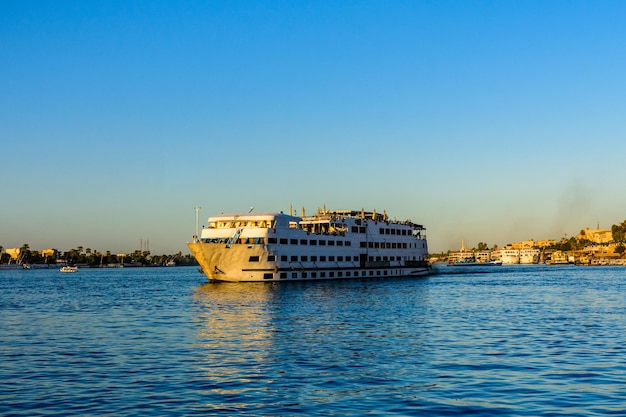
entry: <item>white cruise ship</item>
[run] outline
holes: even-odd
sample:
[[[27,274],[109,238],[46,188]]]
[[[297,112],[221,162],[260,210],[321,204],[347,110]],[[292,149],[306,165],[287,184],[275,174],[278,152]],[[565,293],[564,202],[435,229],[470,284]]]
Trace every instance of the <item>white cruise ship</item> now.
[[[500,251],[502,264],[519,264],[520,260],[520,251],[516,249],[503,249],[501,250]]]
[[[540,257],[540,249],[521,249],[519,252],[519,264],[535,264],[539,263]]]
[[[193,242],[188,243],[188,247],[210,281],[257,282],[303,280],[348,279],[378,277],[404,277],[427,275],[430,269],[427,259],[428,249],[424,226],[407,221],[390,221],[385,213],[358,211],[319,211],[315,216],[300,217],[279,213],[253,213],[223,214],[210,217],[208,227],[203,227],[199,236],[194,236]]]

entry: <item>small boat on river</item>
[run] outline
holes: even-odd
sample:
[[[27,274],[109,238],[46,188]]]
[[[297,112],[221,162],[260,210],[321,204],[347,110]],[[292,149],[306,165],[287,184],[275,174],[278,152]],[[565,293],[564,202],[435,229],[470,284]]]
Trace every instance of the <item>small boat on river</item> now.
[[[67,265],[69,266],[64,266],[60,268],[60,272],[67,273],[73,273],[78,271],[78,267],[76,266],[71,266]]]

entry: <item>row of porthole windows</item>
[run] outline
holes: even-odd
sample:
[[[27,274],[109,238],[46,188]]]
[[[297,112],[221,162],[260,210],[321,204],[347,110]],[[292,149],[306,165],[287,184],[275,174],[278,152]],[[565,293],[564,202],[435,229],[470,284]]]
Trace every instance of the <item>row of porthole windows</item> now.
[[[283,262],[291,261],[290,262],[329,262],[359,262],[359,257],[357,256],[349,257],[351,256],[318,256],[308,256],[304,255],[299,257],[294,255],[292,256],[282,255],[280,260]],[[402,257],[398,256],[394,257],[380,256],[375,257],[369,256],[367,261],[401,261]],[[249,257],[249,262],[260,262],[260,257],[254,255]],[[269,255],[267,260],[270,262],[276,262],[276,255]]]
[[[398,276],[402,275],[402,271],[397,269],[393,275],[393,271],[387,270],[370,270],[368,271],[362,270],[360,271],[328,271],[296,272],[281,272],[279,276],[282,279],[310,279],[322,278],[320,279],[329,278],[347,278],[370,277]],[[263,275],[265,279],[273,279],[273,274],[269,273]]]
[[[382,234],[397,235],[401,235],[405,236],[408,235],[412,235],[412,232],[406,229],[397,229],[383,228],[379,228],[379,233]]]
[[[323,246],[351,246],[351,241],[333,240],[297,239],[293,239],[269,237],[268,240],[268,244],[279,244],[284,245],[288,244],[293,245]]]
[[[407,249],[409,245],[405,242],[401,242],[395,243],[397,242],[360,242],[360,247],[365,248],[365,247],[369,248],[384,249]]]
[[[312,262],[326,262],[327,260],[330,262],[343,262],[344,260],[348,262],[352,261],[356,262],[360,261],[358,256],[349,257],[351,256],[319,256],[308,256],[304,255],[299,257],[294,255],[294,256],[289,257],[285,255],[281,255],[281,261],[287,261],[289,260],[293,262],[308,262],[309,260]]]

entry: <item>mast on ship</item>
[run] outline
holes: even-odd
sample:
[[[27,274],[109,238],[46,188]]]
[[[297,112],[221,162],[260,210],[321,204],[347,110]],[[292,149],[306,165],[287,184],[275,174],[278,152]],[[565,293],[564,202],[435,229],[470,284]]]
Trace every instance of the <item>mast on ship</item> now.
[[[194,207],[195,213],[195,234],[193,238],[196,243],[198,242],[199,224],[199,212],[201,208],[198,204]]]

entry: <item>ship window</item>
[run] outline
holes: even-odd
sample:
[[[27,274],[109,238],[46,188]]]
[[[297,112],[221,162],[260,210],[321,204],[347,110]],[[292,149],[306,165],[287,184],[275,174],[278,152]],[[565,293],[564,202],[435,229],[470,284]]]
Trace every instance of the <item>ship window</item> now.
[[[249,262],[259,262],[259,256],[250,256],[249,258]]]
[[[273,279],[273,274],[271,273],[265,273],[263,276],[263,278],[267,280],[268,279]]]
[[[296,256],[291,256],[291,261],[294,262],[298,260],[298,257]]]
[[[340,270],[338,273],[338,277],[343,277],[343,274]]]
[[[300,260],[302,261],[300,262],[304,262],[308,261],[308,256],[301,256]]]
[[[345,244],[345,246],[351,246],[351,242],[350,241],[346,241]]]
[[[280,274],[280,278],[282,279],[286,279],[287,277],[287,273],[285,272],[281,272]]]
[[[321,278],[325,278],[326,277],[326,273],[324,272],[320,272],[320,276]]]
[[[300,245],[307,245],[308,241],[304,239],[301,239],[300,241]]]
[[[329,260],[330,262],[334,262],[335,261],[335,257],[333,256],[329,256]]]
[[[375,272],[377,272],[376,275],[379,276],[381,275],[381,271],[379,270],[377,271]]]
[[[379,231],[380,234],[385,234],[385,230],[384,228],[380,228]]]
[[[337,246],[343,246],[343,241],[338,241],[336,242]]]
[[[350,271],[346,271],[346,277],[350,277],[351,275]]]
[[[367,242],[362,242],[364,241],[360,242],[360,247],[363,248],[367,247]]]
[[[296,239],[290,239],[290,244],[292,245],[296,245],[298,244],[298,240]]]
[[[352,226],[351,230],[352,230],[353,233],[358,233],[358,227],[356,226]]]
[[[359,233],[366,233],[366,227],[362,226],[360,227],[359,228]]]
[[[312,278],[316,278],[317,277],[317,273],[316,272],[312,272],[311,275]]]
[[[310,245],[317,245],[317,241],[315,240],[311,240],[310,243]]]
[[[280,240],[280,244],[287,244],[288,242],[289,241],[285,238],[281,238]]]
[[[302,278],[307,278],[307,272],[302,272]]]
[[[334,278],[334,272],[329,272],[329,276],[330,278]]]
[[[287,256],[285,255],[281,255],[281,261],[287,261]]]
[[[293,272],[292,274],[292,278],[294,278],[294,279],[298,277],[297,274],[298,273]]]
[[[353,258],[353,261],[356,262],[360,259],[357,258],[359,257],[355,255]]]
[[[311,256],[311,260],[312,262],[316,262],[317,260],[317,256]]]
[[[373,276],[373,272],[371,269],[369,272],[370,277],[371,276]]]
[[[335,242],[331,240],[329,242],[328,240],[328,245],[330,246],[334,246],[335,244]]]
[[[319,243],[320,246],[324,246],[326,245],[326,241],[324,240],[320,240]]]
[[[277,238],[273,238],[272,237],[268,238],[268,243],[271,244],[276,244],[277,242]],[[245,243],[248,243],[248,239],[247,238]]]
[[[326,260],[326,256],[320,256],[320,262],[325,262]]]
[[[272,262],[276,260],[276,256],[274,255],[269,255],[268,257],[268,261],[271,262]]]
[[[362,271],[361,275],[364,276],[366,276],[366,271]]]
[[[343,256],[338,256],[337,259],[338,262],[342,262],[343,260]]]

